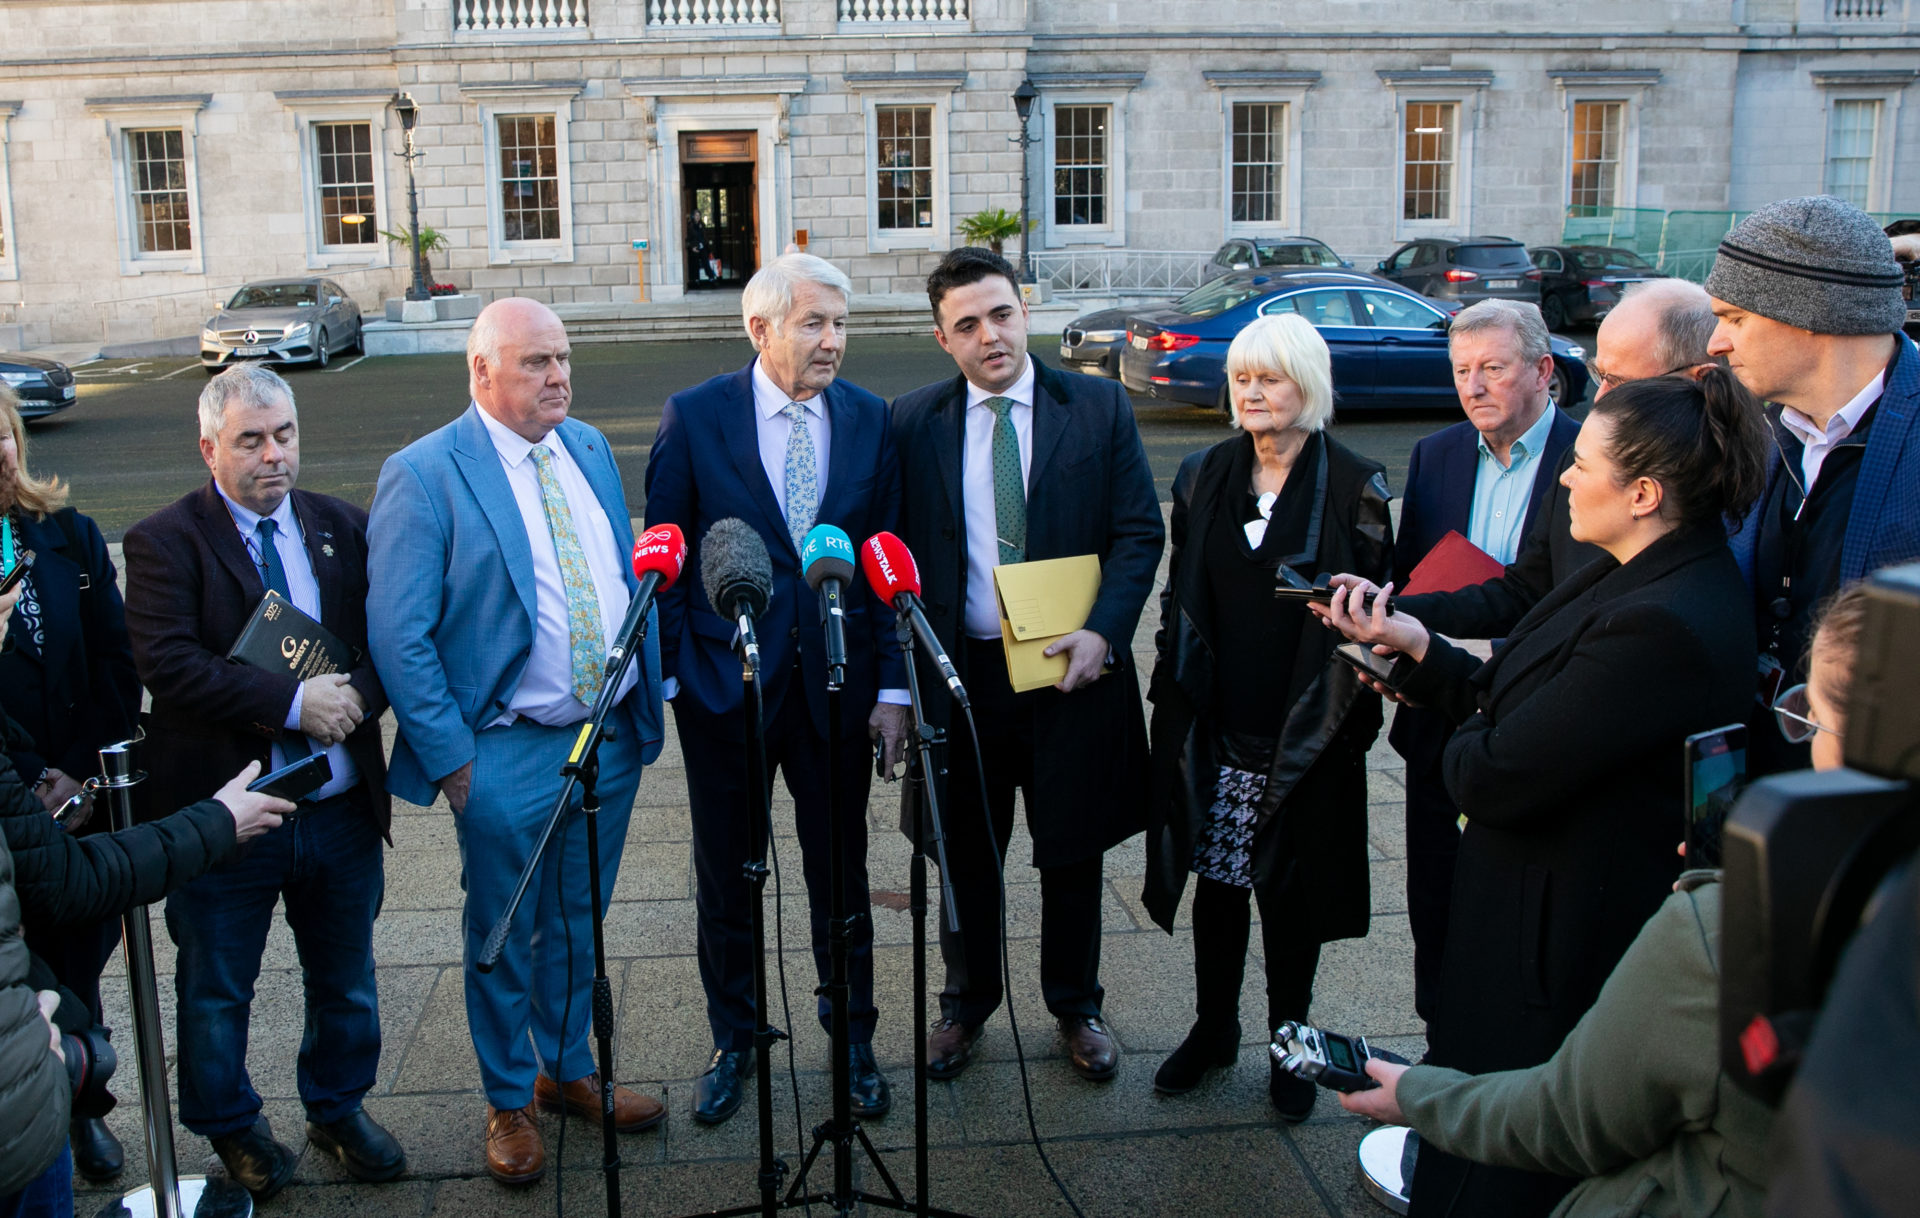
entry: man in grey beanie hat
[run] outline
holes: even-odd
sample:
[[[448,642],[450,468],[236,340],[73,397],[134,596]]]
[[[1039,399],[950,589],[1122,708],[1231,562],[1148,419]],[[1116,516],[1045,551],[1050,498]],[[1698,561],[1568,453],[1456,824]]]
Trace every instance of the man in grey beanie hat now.
[[[1766,492],[1732,539],[1736,555],[1755,590],[1761,653],[1748,761],[1750,773],[1762,774],[1807,766],[1807,746],[1787,744],[1771,727],[1771,703],[1805,679],[1805,651],[1812,614],[1834,591],[1883,566],[1920,558],[1920,351],[1904,335],[1903,273],[1890,241],[1869,215],[1834,197],[1815,196],[1778,201],[1754,212],[1724,238],[1706,284],[1718,323],[1709,347],[1765,405],[1775,444]]]

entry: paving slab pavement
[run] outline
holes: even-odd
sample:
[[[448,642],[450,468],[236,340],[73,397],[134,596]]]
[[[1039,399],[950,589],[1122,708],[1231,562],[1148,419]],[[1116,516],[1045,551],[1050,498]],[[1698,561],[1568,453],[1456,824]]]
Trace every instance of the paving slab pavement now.
[[[1108,1018],[1124,1052],[1117,1080],[1097,1086],[1072,1075],[1038,989],[1038,886],[1024,829],[1017,829],[1009,857],[1009,956],[1035,1120],[1052,1162],[1086,1215],[1384,1215],[1354,1182],[1354,1151],[1370,1123],[1346,1114],[1325,1092],[1307,1123],[1284,1126],[1268,1107],[1260,936],[1255,933],[1243,993],[1244,1043],[1237,1066],[1180,1098],[1156,1095],[1151,1075],[1192,1023],[1190,890],[1174,937],[1151,924],[1139,900],[1145,848],[1138,836],[1107,854],[1102,968]],[[396,1133],[409,1154],[408,1176],[390,1185],[357,1184],[333,1161],[305,1147],[294,1184],[260,1211],[317,1218],[526,1218],[558,1212],[578,1216],[604,1213],[598,1123],[567,1121],[563,1162],[558,1119],[541,1116],[551,1168],[542,1183],[510,1191],[486,1176],[481,1140],[485,1111],[465,1018],[461,965],[459,864],[449,809],[396,803],[385,907],[375,929],[384,1045],[367,1110]],[[758,1134],[753,1104],[716,1129],[691,1120],[692,1084],[711,1053],[695,959],[693,884],[683,765],[671,732],[665,752],[641,782],[606,929],[619,1032],[615,1073],[620,1083],[665,1100],[671,1115],[659,1130],[621,1138],[623,1207],[629,1215],[682,1215],[754,1202]],[[1030,1142],[1011,1032],[1005,1008],[990,1021],[978,1059],[959,1081],[929,1084],[931,1204],[978,1215],[1067,1215]],[[1405,912],[1401,766],[1382,734],[1368,758],[1373,923],[1367,938],[1329,944],[1321,955],[1313,1018],[1411,1056],[1424,1051],[1422,1026],[1412,1009],[1411,941]],[[912,1196],[912,923],[904,908],[910,850],[895,828],[895,789],[877,783],[868,815],[879,1022],[874,1051],[894,1086],[895,1110],[867,1127],[894,1179]],[[829,1117],[827,1036],[813,1017],[813,975],[790,799],[775,794],[776,849],[784,868],[785,969],[794,1043],[794,1079],[783,1052],[776,1059],[775,1144],[790,1166],[801,1160],[800,1132]],[[248,1066],[278,1138],[301,1150],[305,1121],[293,1076],[304,1011],[292,934],[279,921],[270,934],[254,1007]],[[127,1147],[126,1185],[146,1181],[132,1035],[121,961],[114,961],[102,990],[122,1059],[111,1126]],[[174,1045],[173,948],[156,911],[152,916],[167,1044]],[[220,1171],[206,1142],[175,1124],[182,1172]],[[77,1214],[91,1217],[118,1193],[76,1178]],[[1133,640],[1141,670],[1152,668],[1152,611]],[[930,1010],[941,979],[937,948],[930,950]],[[862,1166],[860,1187],[882,1191],[875,1173]],[[815,1189],[831,1187],[831,1167],[812,1173]]]

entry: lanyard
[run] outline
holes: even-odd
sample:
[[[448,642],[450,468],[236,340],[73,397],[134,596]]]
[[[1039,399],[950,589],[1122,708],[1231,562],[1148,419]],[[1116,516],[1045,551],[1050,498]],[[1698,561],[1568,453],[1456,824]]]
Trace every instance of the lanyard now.
[[[0,516],[0,577],[11,573],[15,562],[15,544],[10,515]]]

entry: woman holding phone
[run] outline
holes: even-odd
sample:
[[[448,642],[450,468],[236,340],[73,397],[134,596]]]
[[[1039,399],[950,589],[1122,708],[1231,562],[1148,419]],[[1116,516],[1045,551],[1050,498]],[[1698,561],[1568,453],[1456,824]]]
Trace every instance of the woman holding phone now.
[[[1283,1020],[1306,1020],[1321,943],[1366,934],[1369,922],[1365,754],[1383,722],[1379,703],[1347,665],[1330,660],[1338,637],[1313,626],[1302,601],[1273,596],[1284,570],[1309,581],[1319,572],[1360,571],[1384,582],[1390,572],[1392,540],[1384,471],[1325,435],[1334,400],[1328,347],[1300,315],[1259,318],[1235,338],[1226,357],[1235,436],[1185,459],[1172,486],[1171,556],[1150,693],[1153,784],[1144,900],[1156,922],[1170,933],[1189,871],[1194,875],[1195,1024],[1154,1077],[1157,1091],[1177,1095],[1196,1086],[1208,1070],[1233,1064],[1242,1038],[1239,1002],[1254,900],[1261,910],[1267,983],[1266,1030]],[[1313,1110],[1315,1087],[1275,1068],[1270,1075],[1270,1098],[1283,1119],[1299,1122]]]
[[[1757,650],[1749,594],[1726,542],[1725,520],[1750,508],[1761,488],[1765,439],[1759,406],[1730,373],[1715,367],[1696,381],[1674,375],[1624,384],[1595,402],[1575,442],[1575,459],[1561,479],[1570,494],[1572,536],[1606,551],[1535,605],[1485,665],[1406,615],[1360,611],[1355,596],[1376,590],[1370,580],[1343,578],[1330,604],[1312,610],[1351,639],[1402,653],[1415,662],[1398,689],[1406,701],[1437,708],[1459,725],[1443,756],[1446,785],[1465,817],[1437,1010],[1428,1028],[1428,1063],[1472,1074],[1532,1067],[1553,1056],[1680,871],[1674,844],[1683,831],[1683,743],[1688,735],[1744,720],[1754,692]],[[1413,1178],[1413,1215],[1546,1215],[1574,1183],[1566,1177],[1472,1164],[1425,1145]]]

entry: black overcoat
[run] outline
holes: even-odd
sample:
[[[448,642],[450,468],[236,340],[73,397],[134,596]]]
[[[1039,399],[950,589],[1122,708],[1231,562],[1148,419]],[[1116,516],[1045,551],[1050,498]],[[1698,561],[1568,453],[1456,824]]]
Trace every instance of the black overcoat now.
[[[1026,808],[1036,867],[1064,866],[1096,855],[1144,828],[1148,782],[1145,720],[1131,647],[1139,616],[1153,587],[1166,534],[1158,499],[1129,398],[1116,382],[1051,369],[1034,358],[1035,395],[1028,483],[1027,557],[1031,561],[1095,554],[1101,561],[1101,586],[1085,627],[1108,639],[1115,655],[1111,673],[1071,693],[1035,690],[1035,790]],[[959,376],[905,394],[893,403],[893,429],[902,474],[901,535],[918,562],[927,618],[965,679],[964,617],[967,566],[962,478],[966,381]],[[953,711],[942,680],[922,654],[918,674],[930,725],[945,729]],[[906,783],[900,827],[911,836],[915,785]]]
[[[1406,695],[1463,721],[1444,752],[1444,780],[1467,821],[1457,865],[1438,1011],[1429,1029],[1429,1061],[1471,1073],[1529,1067],[1548,1059],[1592,1002],[1618,960],[1669,892],[1682,863],[1675,850],[1683,838],[1683,741],[1688,735],[1743,721],[1752,694],[1756,651],[1749,594],[1720,529],[1667,534],[1623,565],[1603,555],[1560,584],[1520,620],[1506,644],[1484,665],[1438,638],[1403,688]]]
[[[1298,641],[1288,693],[1289,705],[1264,791],[1254,845],[1254,883],[1263,895],[1279,895],[1297,933],[1315,942],[1365,935],[1370,917],[1364,758],[1382,723],[1381,704],[1332,653],[1339,637],[1310,621]],[[1198,546],[1216,513],[1239,488],[1227,485],[1237,452],[1254,443],[1250,435],[1240,435],[1185,458],[1173,485],[1170,567],[1156,640],[1157,660],[1151,684],[1153,772],[1144,902],[1155,921],[1170,933],[1192,859],[1192,847],[1213,797],[1218,771],[1210,716],[1216,662],[1214,645],[1213,609]],[[1381,584],[1391,578],[1393,541],[1384,468],[1317,432],[1308,443],[1324,445],[1306,543],[1318,571],[1359,573]]]

